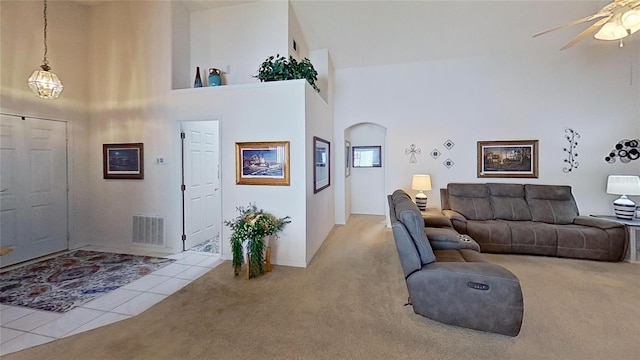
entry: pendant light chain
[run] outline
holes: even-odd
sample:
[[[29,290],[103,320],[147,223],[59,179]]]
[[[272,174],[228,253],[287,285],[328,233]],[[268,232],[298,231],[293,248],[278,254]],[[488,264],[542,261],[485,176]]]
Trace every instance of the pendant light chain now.
[[[47,0],[44,0],[44,8],[43,12],[44,16],[44,55],[43,64],[47,66],[48,68],[47,52],[48,54],[47,39],[47,28],[48,24],[47,17]]]
[[[36,96],[45,99],[57,99],[60,95],[64,88],[63,84],[55,73],[51,71],[47,57],[48,53],[47,38],[48,23],[47,14],[47,0],[43,0],[43,38],[44,48],[43,63],[40,67],[40,69],[35,70],[27,80],[27,84]]]

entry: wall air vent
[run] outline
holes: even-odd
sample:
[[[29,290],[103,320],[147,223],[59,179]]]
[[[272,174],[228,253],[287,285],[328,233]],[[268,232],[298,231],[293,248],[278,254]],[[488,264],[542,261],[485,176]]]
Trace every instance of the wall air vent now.
[[[164,218],[159,216],[144,216],[134,215],[133,220],[132,241],[137,244],[160,245],[164,245]]]

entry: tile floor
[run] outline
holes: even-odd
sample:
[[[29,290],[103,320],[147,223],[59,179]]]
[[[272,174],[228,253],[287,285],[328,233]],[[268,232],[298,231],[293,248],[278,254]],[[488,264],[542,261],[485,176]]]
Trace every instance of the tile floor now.
[[[0,356],[76,334],[132,317],[144,311],[222,263],[218,255],[204,252],[187,251],[178,254],[161,256],[176,259],[176,261],[131,283],[64,313],[56,313],[0,304]],[[86,248],[86,250],[99,250]]]

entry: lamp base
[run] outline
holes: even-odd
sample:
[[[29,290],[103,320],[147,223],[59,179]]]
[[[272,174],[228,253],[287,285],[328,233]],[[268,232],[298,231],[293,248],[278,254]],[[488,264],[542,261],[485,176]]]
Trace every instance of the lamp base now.
[[[428,199],[426,195],[422,192],[416,194],[415,202],[419,210],[422,211],[426,210],[427,201]]]
[[[623,195],[619,198],[613,202],[614,211],[617,218],[628,220],[632,220],[634,216],[635,212],[635,203],[631,200],[625,195]]]

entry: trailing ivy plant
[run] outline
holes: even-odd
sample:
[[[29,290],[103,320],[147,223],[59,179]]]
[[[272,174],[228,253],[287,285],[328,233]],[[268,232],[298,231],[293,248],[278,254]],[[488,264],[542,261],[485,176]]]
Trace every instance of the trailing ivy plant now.
[[[313,88],[318,92],[320,92],[320,90],[315,83],[317,80],[317,73],[309,59],[305,58],[299,62],[290,55],[288,59],[285,57],[278,54],[275,56],[269,56],[260,66],[258,70],[258,75],[252,76],[259,79],[262,82],[298,79],[306,79]]]
[[[243,251],[244,246],[248,249],[250,265],[250,272],[249,277],[255,277],[265,273],[265,266],[263,256],[265,248],[265,237],[276,234],[284,229],[285,225],[291,222],[289,215],[279,218],[267,212],[262,209],[258,209],[255,204],[249,203],[249,207],[236,207],[239,214],[235,219],[223,222],[225,225],[230,227],[232,231],[230,242],[233,256],[232,263],[236,277],[240,272],[244,262]]]

